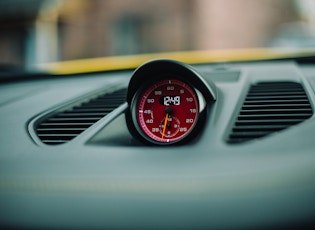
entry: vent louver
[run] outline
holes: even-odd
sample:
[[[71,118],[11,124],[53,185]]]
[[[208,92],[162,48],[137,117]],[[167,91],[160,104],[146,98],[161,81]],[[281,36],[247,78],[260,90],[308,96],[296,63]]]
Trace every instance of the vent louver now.
[[[228,143],[240,143],[265,136],[274,132],[276,132],[297,124],[312,116],[313,112],[307,96],[301,84],[293,82],[262,82],[251,86],[249,91],[230,134],[228,141]]]
[[[126,89],[122,89],[108,94],[103,94],[80,104],[76,105],[69,109],[56,113],[42,121],[41,123],[37,125],[36,130],[37,135],[42,142],[49,145],[55,145],[64,143],[68,142],[77,136],[99,120],[111,112],[119,106],[125,102],[126,95],[127,91]]]

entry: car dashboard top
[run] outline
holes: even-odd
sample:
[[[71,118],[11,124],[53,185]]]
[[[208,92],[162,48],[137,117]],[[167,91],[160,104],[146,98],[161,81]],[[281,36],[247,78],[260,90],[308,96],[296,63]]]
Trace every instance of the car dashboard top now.
[[[192,66],[168,60],[156,60],[147,63],[135,70],[105,72],[4,82],[0,86],[0,120],[1,124],[0,151],[0,226],[12,228],[76,228],[129,229],[194,228],[235,229],[303,227],[314,224],[315,202],[315,146],[314,142],[315,130],[314,112],[315,94],[315,66],[311,64],[299,64],[291,60],[201,64]]]

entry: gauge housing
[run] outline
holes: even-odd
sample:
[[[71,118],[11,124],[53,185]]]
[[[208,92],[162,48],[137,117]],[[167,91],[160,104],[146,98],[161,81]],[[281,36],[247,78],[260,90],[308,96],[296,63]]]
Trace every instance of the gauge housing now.
[[[206,82],[199,73],[190,66],[183,63],[171,60],[159,59],[145,63],[135,70],[129,83],[127,96],[128,108],[126,112],[126,120],[129,131],[135,138],[147,144],[164,145],[179,144],[183,144],[194,138],[200,131],[205,120],[208,106],[216,100],[216,89],[214,84],[208,81]],[[156,137],[148,131],[148,128],[142,120],[143,116],[143,104],[139,108],[139,103],[144,101],[143,97],[146,97],[166,81],[183,88],[191,97],[197,105],[191,108],[196,112],[196,116],[190,119],[191,123],[184,134],[176,137],[165,140],[163,139],[166,126],[169,118],[171,124],[177,127],[176,122],[177,118],[172,116],[171,112],[165,112],[166,117],[162,116],[164,111],[172,111],[171,107],[165,106],[163,108],[159,105],[155,105],[155,111],[160,114],[160,118],[155,122],[159,124],[161,131],[156,131],[161,133],[162,137]],[[171,137],[172,136],[171,131],[168,131]],[[181,115],[181,119],[185,118]]]

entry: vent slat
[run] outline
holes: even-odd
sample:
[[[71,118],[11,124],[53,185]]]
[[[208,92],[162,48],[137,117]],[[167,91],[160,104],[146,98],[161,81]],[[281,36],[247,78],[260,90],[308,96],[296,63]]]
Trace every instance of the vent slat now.
[[[99,104],[83,104],[79,107],[81,108],[84,107],[82,108],[95,109],[111,109],[116,108],[123,103],[117,104],[108,104],[108,105],[101,103],[97,103]],[[78,108],[73,108],[76,109]]]
[[[94,113],[90,112],[92,113],[84,112],[79,113],[77,112],[74,112],[70,113],[61,113],[56,115],[57,118],[61,118],[74,117],[81,117],[81,118],[85,117],[89,118],[87,117],[102,117],[108,114],[109,113]]]
[[[77,136],[79,135],[77,134],[72,134],[68,133],[70,134],[38,134],[39,138],[40,138],[47,141],[48,140],[56,140],[69,141],[71,140]]]
[[[305,119],[311,116],[308,114],[271,114],[273,115],[267,114],[261,114],[257,115],[255,114],[253,115],[240,115],[238,116],[238,120],[261,120],[259,119],[265,120],[274,119],[272,120],[281,119],[289,119],[293,118],[301,119]]]
[[[96,97],[78,105],[78,104],[69,109],[57,112],[51,116],[47,118],[37,125],[36,130],[37,135],[43,143],[50,145],[54,145],[66,143],[70,141],[79,135],[83,132],[88,128],[118,107],[125,102],[127,90],[123,89],[112,93],[108,93],[96,96]]]
[[[278,95],[279,96],[272,95],[274,96],[247,96],[246,101],[255,100],[286,100],[303,99],[307,99],[307,96],[305,95],[292,95],[288,96],[280,95],[282,96]]]
[[[90,100],[90,101],[86,103],[120,103],[124,101],[125,100],[123,100],[120,98],[98,98],[96,99]]]
[[[298,109],[309,109],[310,107],[308,103],[308,105],[306,104],[273,104],[265,105],[267,104],[262,105],[258,105],[258,104],[256,105],[243,105],[242,109],[245,110],[250,110],[255,109],[253,110],[260,109],[274,109],[276,110],[280,108],[281,109],[289,109],[293,110]]]
[[[247,125],[242,125],[244,126],[238,125],[240,126],[235,126],[233,129],[234,132],[243,131],[251,131],[256,130],[254,131],[261,130],[268,130],[270,131],[275,130],[279,130],[283,129],[287,127],[287,125],[251,125],[253,126]]]
[[[259,115],[264,114],[272,114],[276,113],[281,114],[306,114],[310,115],[312,114],[312,110],[310,109],[298,109],[294,110],[290,109],[264,109],[258,108],[260,109],[256,109],[246,110],[242,109],[240,112],[240,115],[248,115],[255,114]]]
[[[50,145],[54,145],[63,144],[68,142],[68,140],[42,140],[43,143]]]
[[[278,86],[274,88],[265,89],[258,87],[260,88],[252,88],[249,92],[250,95],[253,92],[262,93],[266,92],[264,93],[269,93],[273,92],[277,94],[278,95],[280,94],[278,93],[289,92],[301,92],[303,94],[304,91],[302,87],[293,87],[279,88]]]
[[[251,86],[249,91],[229,136],[228,142],[232,144],[245,142],[254,139],[263,137],[272,133],[280,131],[304,121],[313,115],[313,111],[303,87],[299,83],[291,82],[271,82],[267,83],[261,83]]]
[[[36,130],[39,135],[44,134],[48,134],[52,133],[57,134],[65,134],[69,133],[74,134],[79,134],[85,130],[87,129],[85,128],[40,128]]]
[[[309,105],[309,101],[306,99],[299,99],[295,100],[295,99],[286,100],[282,99],[283,100],[276,99],[278,100],[272,99],[270,100],[246,100],[244,103],[244,105],[271,105],[275,104],[279,105],[284,104],[296,104],[305,105]]]
[[[77,112],[80,113],[94,113],[103,112],[108,113],[112,111],[112,108],[105,108],[107,107],[99,108],[94,108],[96,109],[90,108],[83,108],[79,107],[77,108],[73,108],[73,110],[71,111],[65,111],[65,113]]]
[[[261,96],[266,96],[264,95],[273,96],[286,96],[299,95],[303,95],[306,93],[302,92],[252,92],[248,94],[249,97],[256,96],[254,97]]]
[[[54,123],[42,123],[36,128],[38,129],[42,127],[56,127],[54,128],[63,127],[75,127],[79,128],[80,127],[85,128],[83,127],[88,127],[94,124],[93,122],[88,122],[82,123],[84,122],[78,123],[69,123],[65,122],[61,123],[56,122]]]
[[[76,117],[69,117],[65,118],[61,117],[62,118],[54,117],[52,118],[50,118],[46,121],[53,122],[64,122],[62,121],[69,122],[91,122],[99,120],[102,117],[84,117],[80,118]]]
[[[276,119],[270,119],[262,120],[264,119],[256,120],[237,120],[235,123],[235,125],[246,125],[244,124],[251,125],[256,125],[254,124],[261,125],[269,125],[286,124],[287,126],[291,125],[296,124],[303,121],[305,119],[300,119],[294,118],[296,119],[280,119],[282,120]]]
[[[78,135],[77,134],[69,133],[63,133],[59,134],[55,133],[53,134],[38,134],[39,137],[48,137],[57,138],[64,137],[64,139],[66,139],[70,137],[74,137]]]

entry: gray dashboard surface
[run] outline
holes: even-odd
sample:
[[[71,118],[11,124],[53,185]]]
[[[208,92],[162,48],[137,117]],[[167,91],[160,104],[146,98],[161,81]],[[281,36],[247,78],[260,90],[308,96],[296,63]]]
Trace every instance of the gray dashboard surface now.
[[[165,147],[147,146],[134,142],[126,127],[124,114],[127,104],[123,104],[109,115],[100,120],[72,141],[66,144],[56,146],[40,145],[34,140],[33,121],[38,116],[101,90],[105,91],[128,86],[132,71],[105,73],[7,83],[0,85],[0,221],[1,227],[22,228],[116,228],[120,229],[177,228],[183,229],[200,228],[231,229],[300,226],[312,223],[315,213],[315,145],[314,141],[315,129],[314,116],[300,124],[283,131],[260,139],[237,145],[227,144],[226,139],[251,84],[263,81],[292,81],[301,83],[304,87],[314,111],[315,66],[299,66],[293,62],[260,62],[252,63],[227,64],[223,66],[211,65],[199,65],[194,67],[207,79],[212,79],[218,90],[218,100],[210,109],[205,126],[196,140],[186,145]]]

